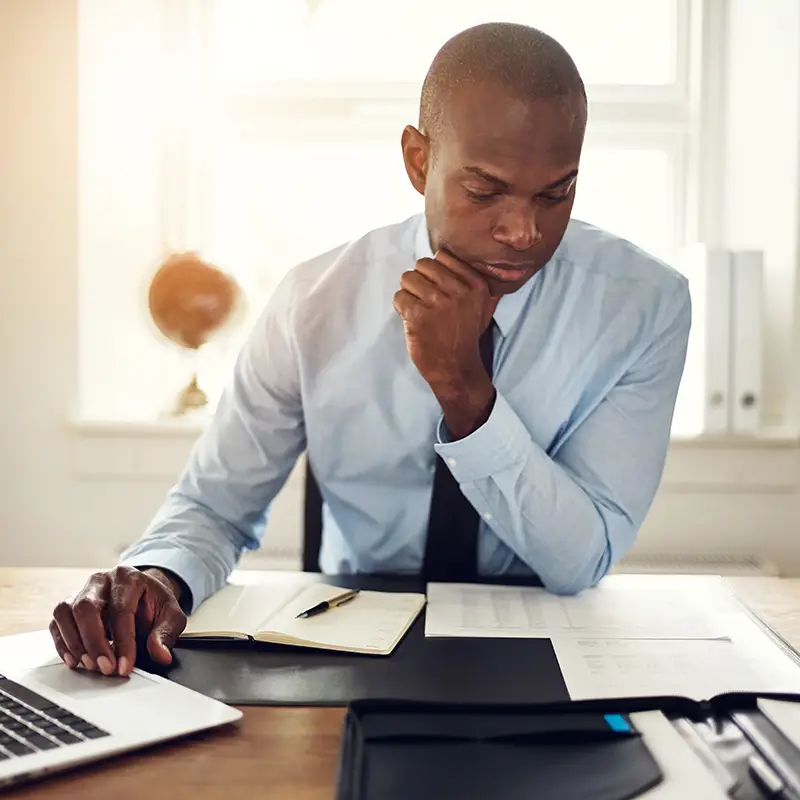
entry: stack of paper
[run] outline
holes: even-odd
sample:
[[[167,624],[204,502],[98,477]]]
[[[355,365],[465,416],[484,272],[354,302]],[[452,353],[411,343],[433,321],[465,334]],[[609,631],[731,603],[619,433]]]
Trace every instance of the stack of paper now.
[[[619,576],[607,577],[599,586],[574,597],[555,596],[542,588],[461,584],[429,584],[426,636],[550,638],[572,699],[624,696],[680,695],[702,700],[729,691],[800,692],[800,667],[772,641],[716,576]]]
[[[748,653],[731,640],[643,640],[577,639],[562,637],[552,641],[571,698],[575,700],[588,698],[663,695],[678,695],[701,701],[722,693],[746,691],[795,692],[800,690],[800,675],[797,668],[780,654],[775,658],[768,653]]]
[[[428,608],[426,623],[426,637],[494,637],[551,638],[565,633],[603,638],[700,639],[725,638],[728,634],[724,613],[709,614],[706,602],[708,583],[698,583],[703,592],[676,593],[674,584],[666,585],[654,576],[646,583],[611,580],[576,597],[556,596],[541,588],[529,587],[430,583],[427,590]]]

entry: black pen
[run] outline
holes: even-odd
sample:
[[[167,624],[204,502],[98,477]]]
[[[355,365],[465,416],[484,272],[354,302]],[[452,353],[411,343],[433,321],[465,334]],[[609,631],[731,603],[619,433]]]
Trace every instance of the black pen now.
[[[358,594],[360,590],[350,590],[329,600],[321,602],[298,614],[296,618],[304,618],[311,617],[335,607],[339,606],[355,598]]]

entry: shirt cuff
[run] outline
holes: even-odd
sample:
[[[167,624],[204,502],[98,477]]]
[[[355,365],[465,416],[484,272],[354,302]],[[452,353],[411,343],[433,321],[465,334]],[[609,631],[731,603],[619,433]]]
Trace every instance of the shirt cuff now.
[[[193,613],[204,599],[213,594],[214,590],[206,565],[196,556],[184,550],[168,549],[146,549],[122,558],[118,563],[123,566],[129,566],[137,568],[150,567],[168,570],[180,578],[186,585],[191,595],[191,603],[188,610],[182,600],[181,605],[187,615]]]
[[[437,441],[434,445],[435,450],[444,459],[458,483],[469,483],[490,477],[494,473],[526,458],[530,448],[531,439],[527,429],[502,395],[496,391],[495,403],[486,422],[475,431],[460,440],[452,441],[442,416],[437,431]]]

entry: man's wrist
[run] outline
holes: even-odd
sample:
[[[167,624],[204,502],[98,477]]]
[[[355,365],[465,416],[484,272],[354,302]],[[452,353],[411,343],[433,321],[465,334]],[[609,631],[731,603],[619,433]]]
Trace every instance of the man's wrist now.
[[[449,433],[454,440],[465,438],[482,426],[488,419],[493,408],[496,396],[495,388],[485,371],[481,370],[482,375],[465,376],[436,387],[432,387],[442,409],[445,424]]]
[[[142,567],[142,571],[152,576],[170,588],[179,604],[182,605],[181,601],[182,597],[186,599],[185,585],[183,581],[176,575],[172,572],[159,567]]]

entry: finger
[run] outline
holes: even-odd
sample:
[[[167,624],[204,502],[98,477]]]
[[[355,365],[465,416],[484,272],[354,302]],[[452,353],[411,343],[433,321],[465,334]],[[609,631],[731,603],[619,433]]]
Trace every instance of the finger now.
[[[402,273],[400,282],[401,288],[422,302],[422,304],[428,307],[435,307],[441,299],[442,289],[434,282],[417,270],[412,270]]]
[[[178,638],[185,628],[187,619],[176,603],[167,603],[162,608],[157,618],[153,629],[147,639],[147,649],[152,658],[162,664],[170,664],[172,660],[172,650]]]
[[[107,615],[117,661],[117,671],[122,676],[127,676],[134,666],[136,657],[136,634],[135,613],[145,589],[145,581],[133,579],[127,576],[115,581],[112,573],[112,584],[110,592],[110,601]]]
[[[412,317],[415,311],[421,304],[419,299],[404,289],[399,289],[393,297],[393,306],[395,310],[403,320],[407,321]]]
[[[104,617],[109,600],[110,577],[104,573],[98,573],[90,578],[83,590],[78,594],[73,605],[73,615],[84,646],[85,655],[83,661],[88,670],[97,668],[104,674],[109,675],[116,670],[116,659],[105,632]]]
[[[77,666],[78,661],[65,643],[55,619],[50,622],[49,628],[55,647],[59,655],[66,665],[73,669]]]
[[[73,615],[71,603],[67,601],[63,601],[55,607],[53,614],[53,622],[58,630],[59,635],[67,650],[71,654],[76,666],[80,662],[85,653],[83,642],[75,622]]]
[[[489,286],[488,282],[484,276],[448,251],[440,249],[435,254],[435,261],[443,265],[454,274],[459,276],[463,280],[473,289],[478,290],[489,290]]]
[[[416,262],[415,272],[422,275],[451,297],[458,297],[471,290],[472,286],[468,279],[459,270],[451,268],[440,261],[425,258]],[[471,268],[467,268],[471,272]]]

